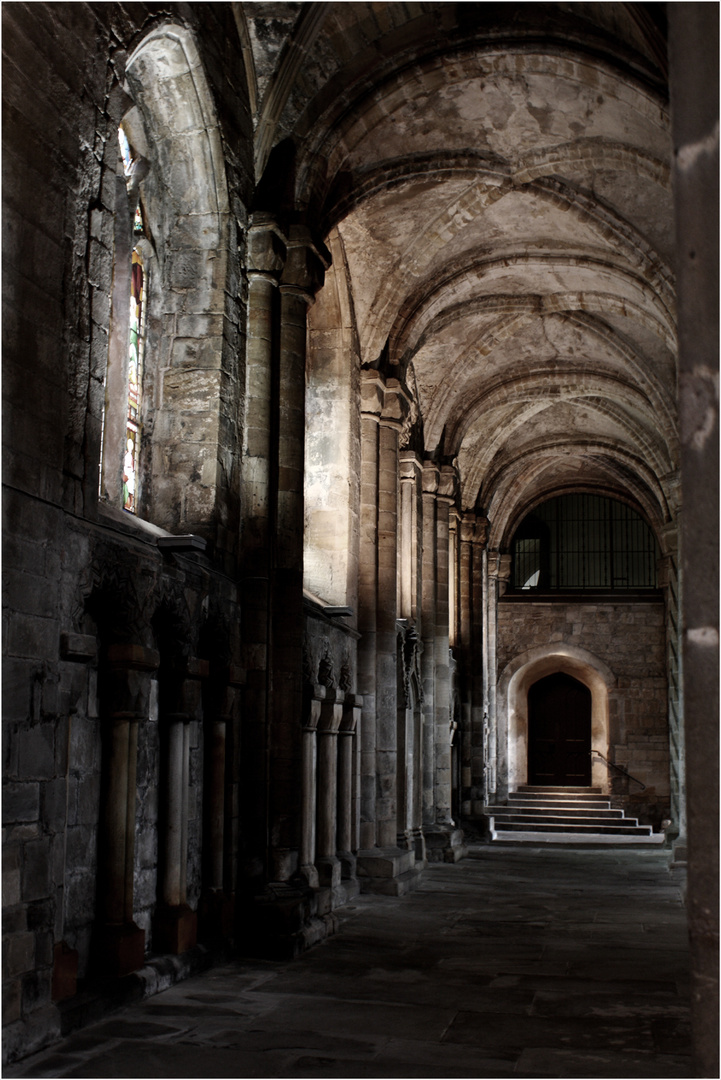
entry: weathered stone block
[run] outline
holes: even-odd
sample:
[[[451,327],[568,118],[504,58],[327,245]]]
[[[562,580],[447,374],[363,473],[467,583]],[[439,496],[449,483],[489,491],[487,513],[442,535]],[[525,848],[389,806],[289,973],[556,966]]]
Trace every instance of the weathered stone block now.
[[[39,725],[18,733],[18,773],[21,778],[49,778],[55,775],[55,730],[50,724]]]
[[[12,613],[10,616],[6,641],[8,653],[12,656],[33,658],[38,657],[51,658],[57,655],[59,634],[58,624],[54,619],[42,618],[37,616]]]
[[[19,979],[15,979],[2,984],[2,1022],[4,1027],[20,1019],[21,1015],[21,983]]]
[[[40,809],[40,785],[36,782],[27,782],[25,783],[8,783],[3,785],[3,822],[8,823],[38,821]]]
[[[51,843],[49,838],[44,838],[26,843],[23,854],[22,879],[22,897],[24,901],[30,901],[48,896],[50,891],[50,873]]]
[[[31,932],[22,932],[3,939],[3,982],[32,970],[35,960],[35,935]]]

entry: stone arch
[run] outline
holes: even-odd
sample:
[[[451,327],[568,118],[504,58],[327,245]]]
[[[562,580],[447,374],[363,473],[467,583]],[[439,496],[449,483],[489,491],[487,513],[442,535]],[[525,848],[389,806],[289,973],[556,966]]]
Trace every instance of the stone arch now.
[[[122,120],[126,133],[145,164],[139,192],[146,230],[151,279],[146,317],[145,370],[141,416],[141,496],[138,514],[171,531],[206,533],[229,518],[232,490],[234,420],[224,417],[220,402],[236,393],[227,385],[234,365],[226,356],[226,286],[230,263],[232,225],[220,131],[212,96],[192,33],[180,24],[166,22],[152,29],[135,48],[125,66],[125,84],[132,103]]]
[[[518,655],[505,667],[497,683],[496,699],[498,732],[498,765],[499,789],[513,790],[527,781],[528,735],[528,690],[537,681],[547,675],[562,672],[578,680],[592,692],[592,749],[609,758],[610,718],[617,681],[615,674],[603,661],[585,649],[563,642],[529,649]],[[610,790],[606,764],[595,754],[592,763],[592,785],[601,787],[604,792]]]

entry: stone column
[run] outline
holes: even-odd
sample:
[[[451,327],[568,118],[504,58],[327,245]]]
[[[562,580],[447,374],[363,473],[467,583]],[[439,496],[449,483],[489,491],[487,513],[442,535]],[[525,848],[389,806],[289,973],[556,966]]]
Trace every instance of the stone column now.
[[[321,705],[318,725],[317,844],[316,864],[320,886],[335,888],[341,883],[341,865],[336,853],[338,802],[338,734],[343,717],[343,703],[345,695],[343,691],[330,689]]]
[[[375,847],[376,789],[375,748],[376,744],[376,662],[377,577],[375,555],[377,519],[378,425],[377,402],[373,400],[374,383],[367,372],[361,372],[365,388],[362,392],[361,433],[361,467],[358,631],[362,634],[358,644],[358,685],[363,697],[361,748],[360,848],[365,850]]]
[[[398,555],[399,583],[399,618],[409,620],[415,617],[414,605],[415,566],[416,546],[414,542],[414,527],[418,462],[413,452],[401,451],[400,456],[399,550]]]
[[[316,889],[320,883],[316,866],[317,763],[317,730],[322,706],[326,693],[326,687],[315,685],[304,716],[301,763],[302,779],[302,806],[300,856],[300,872],[307,884]]]
[[[377,577],[378,599],[376,626],[376,685],[378,689],[376,700],[376,763],[377,785],[376,814],[376,842],[379,847],[395,847],[397,840],[396,770],[397,766],[397,702],[396,605],[398,480],[398,436],[401,426],[399,417],[393,415],[393,401],[387,384],[387,399],[378,430],[378,474]]]
[[[684,729],[687,784],[688,872],[687,901],[691,958],[691,1012],[694,1075],[711,1077],[719,1074],[719,798],[719,556],[719,346],[719,138],[718,133],[719,5],[701,3],[667,4],[673,153],[672,157],[676,236],[675,265],[678,293],[678,360],[683,511],[681,517],[681,583]]]
[[[195,946],[197,939],[197,916],[187,904],[188,801],[189,776],[189,724],[198,717],[200,701],[200,681],[195,678],[184,678],[178,687],[175,711],[161,713],[160,722],[166,729],[165,795],[166,801],[164,818],[165,832],[160,841],[162,874],[160,893],[161,902],[153,922],[153,944],[155,952],[180,954]],[[187,668],[199,674],[199,661],[190,660]]]
[[[277,452],[274,413],[274,386],[280,319],[278,282],[286,257],[286,238],[271,217],[255,214],[248,232],[247,271],[248,283],[246,369],[246,412],[243,435],[243,463],[241,485],[240,562],[243,665],[247,671],[242,722],[242,743],[248,781],[241,789],[243,832],[241,881],[252,894],[260,891],[267,873],[267,841],[269,825],[267,819],[267,792],[269,781],[268,712],[268,687],[270,679],[270,616],[271,538],[274,525],[274,464]]]
[[[423,724],[422,750],[423,754],[422,773],[422,815],[424,828],[434,827],[435,821],[434,779],[435,775],[435,647],[436,623],[436,550],[437,546],[436,501],[439,479],[439,469],[433,462],[425,462],[423,466],[423,483],[422,506],[423,524],[422,539],[422,615],[423,651],[421,661],[423,688],[422,720]]]
[[[455,468],[445,465],[438,470],[438,481],[435,497],[435,631],[433,641],[434,684],[433,731],[434,753],[433,784],[433,819],[424,828],[428,861],[456,861],[465,854],[462,832],[454,827],[451,815],[451,745],[449,736],[451,719],[449,625],[449,522],[450,508],[456,504],[457,474]]]
[[[398,438],[410,401],[397,379],[385,379],[377,370],[361,371],[362,447],[360,576],[359,601],[359,687],[364,697],[362,722],[364,790],[361,832],[362,849],[357,864],[362,888],[398,894],[415,884],[413,854],[397,848],[397,664],[396,653],[398,509],[399,479]]]
[[[337,852],[341,867],[341,875],[343,880],[354,880],[356,875],[356,858],[357,844],[354,808],[354,768],[356,733],[363,701],[358,695],[346,694],[343,710],[343,716],[338,735],[338,807]]]
[[[439,486],[436,498],[436,628],[434,648],[435,680],[434,723],[435,729],[434,808],[434,824],[446,826],[451,825],[451,770],[449,732],[450,718],[449,621],[449,512],[454,503],[456,472],[443,465],[439,478]]]
[[[420,643],[417,628],[421,620],[420,587],[420,561],[422,549],[419,508],[422,474],[422,465],[414,451],[402,450],[400,454],[400,484],[398,561],[399,567],[399,612],[404,640],[403,648],[406,665],[415,665]],[[403,700],[398,702],[398,755],[397,759],[398,811],[398,845],[415,851],[417,865],[422,865],[425,860],[425,850],[421,831],[422,781],[420,773],[422,762],[420,712],[420,695],[414,695],[410,681],[404,689]]]
[[[508,732],[498,730],[496,706],[497,662],[497,608],[499,596],[505,592],[510,575],[511,557],[496,550],[488,552],[487,563],[485,615],[486,619],[485,647],[486,651],[485,667],[487,675],[487,711],[488,715],[486,760],[487,798],[489,803],[506,799],[508,794]]]
[[[469,551],[470,563],[468,569],[469,578],[468,587],[470,607],[468,631],[471,705],[470,740],[470,813],[477,817],[482,816],[485,796],[484,779],[484,720],[486,709],[484,667],[485,663],[484,582],[486,574],[486,555],[485,548],[488,530],[487,518],[472,515],[474,521],[469,521]]]
[[[231,755],[235,726],[238,721],[240,690],[245,681],[245,671],[234,665],[221,665],[200,661],[211,672],[204,684],[203,715],[204,735],[204,826],[203,891],[199,908],[199,936],[202,941],[211,942],[232,936],[234,908],[234,875],[232,867],[236,853],[233,832],[237,811]]]
[[[306,315],[317,289],[322,285],[327,261],[302,227],[294,225],[289,234],[286,263],[280,281],[281,304],[277,390],[277,464],[274,521],[275,528],[271,602],[272,698],[270,705],[270,811],[269,834],[271,848],[269,872],[272,881],[287,882],[298,869],[302,794],[299,764],[301,759],[303,691],[302,683],[303,601],[303,564],[305,411]]]
[[[460,515],[456,506],[452,503],[449,508],[448,527],[448,594],[449,616],[449,647],[453,649],[460,646],[460,605],[459,582],[459,525]]]
[[[144,962],[145,932],[134,923],[134,859],[137,750],[137,724],[149,716],[150,694],[150,674],[159,667],[158,653],[139,645],[118,645],[109,646],[102,674],[101,718],[108,729],[106,778],[101,790],[101,829],[98,907],[101,912],[94,951],[101,974],[119,977],[141,968]]]
[[[476,521],[475,513],[465,512],[460,519],[458,528],[459,546],[458,619],[458,639],[463,672],[463,729],[461,733],[461,790],[459,794],[461,815],[471,815],[471,806],[473,751],[473,706],[476,687],[475,673],[480,657],[476,656],[474,649],[473,616],[473,574],[474,566],[473,549]]]

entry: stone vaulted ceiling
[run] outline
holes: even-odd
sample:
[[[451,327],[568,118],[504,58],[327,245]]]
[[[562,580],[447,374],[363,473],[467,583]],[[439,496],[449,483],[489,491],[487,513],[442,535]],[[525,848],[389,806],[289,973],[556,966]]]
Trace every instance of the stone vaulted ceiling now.
[[[458,465],[463,506],[486,510],[499,544],[525,508],[551,494],[572,488],[603,489],[635,502],[658,528],[668,519],[674,497],[677,463],[674,286],[670,261],[673,227],[669,169],[669,122],[663,65],[663,28],[649,13],[661,5],[606,4],[255,4],[236,7],[256,113],[259,177],[274,146],[284,139],[303,138],[303,154],[296,163],[295,201],[345,252],[362,364],[383,360],[417,388],[426,452]]]

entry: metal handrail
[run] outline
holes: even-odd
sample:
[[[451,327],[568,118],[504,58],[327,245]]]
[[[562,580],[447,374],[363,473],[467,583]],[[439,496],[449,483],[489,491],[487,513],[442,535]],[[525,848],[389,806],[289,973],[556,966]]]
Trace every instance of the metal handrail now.
[[[593,748],[592,753],[596,754],[610,767],[615,769],[619,772],[640,785],[642,791],[646,789],[646,785],[636,778],[631,775],[624,767],[610,761],[602,754],[597,750]]]

